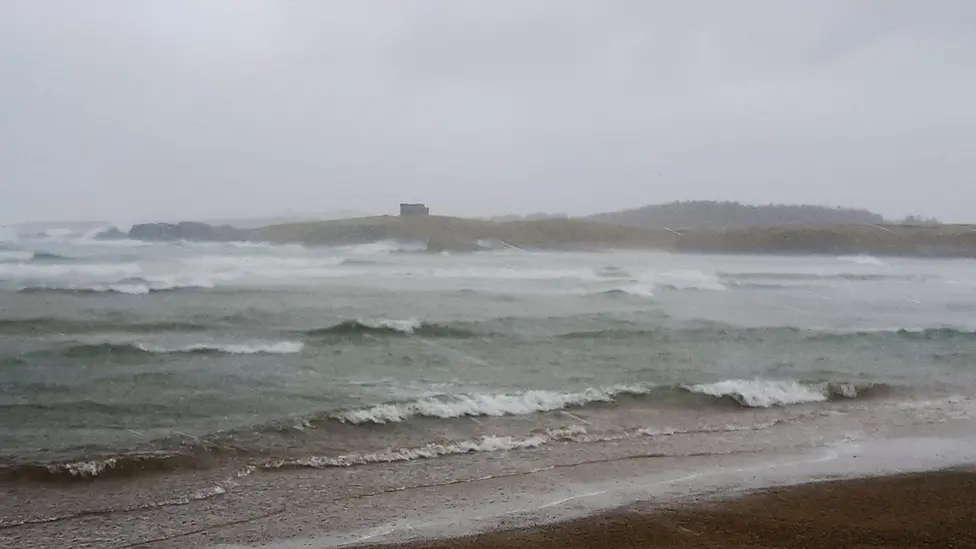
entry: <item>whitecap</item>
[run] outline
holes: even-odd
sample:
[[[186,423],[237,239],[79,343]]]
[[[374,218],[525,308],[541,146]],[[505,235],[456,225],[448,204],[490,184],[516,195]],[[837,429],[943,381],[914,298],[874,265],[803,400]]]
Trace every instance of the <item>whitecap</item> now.
[[[747,407],[764,408],[797,404],[823,402],[828,400],[829,396],[827,384],[808,385],[795,381],[759,380],[731,379],[714,383],[700,384],[684,387],[689,391],[715,397],[730,397],[740,404]]]
[[[586,433],[586,428],[578,426],[566,427],[524,437],[486,435],[476,439],[455,442],[429,443],[419,447],[392,449],[377,452],[344,454],[336,456],[311,456],[300,458],[274,461],[264,465],[264,469],[274,469],[292,467],[325,468],[332,467],[348,467],[376,463],[387,463],[428,459],[445,456],[481,452],[494,452],[536,448],[560,440],[571,440]]]
[[[863,265],[882,266],[887,264],[880,259],[874,256],[861,254],[863,255],[847,256],[838,256],[837,260]]]
[[[338,412],[334,417],[341,421],[357,424],[370,423],[390,423],[401,422],[417,416],[448,419],[469,416],[492,416],[521,415],[558,410],[571,407],[577,407],[596,402],[612,402],[619,396],[627,394],[636,395],[648,393],[653,387],[639,386],[616,386],[602,389],[590,388],[576,392],[560,392],[544,390],[534,390],[511,393],[478,393],[459,395],[428,397],[405,402],[382,404],[365,408]]]
[[[179,353],[202,352],[210,351],[231,354],[293,354],[300,353],[305,345],[301,342],[295,341],[282,341],[280,342],[221,343],[208,342],[169,347],[163,346],[155,346],[141,343],[134,345],[139,349],[152,353]]]

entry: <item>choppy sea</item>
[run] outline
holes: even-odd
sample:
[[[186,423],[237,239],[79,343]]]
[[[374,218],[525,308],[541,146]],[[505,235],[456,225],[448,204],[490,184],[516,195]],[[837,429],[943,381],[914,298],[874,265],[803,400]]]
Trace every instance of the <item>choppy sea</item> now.
[[[515,250],[433,255],[414,243],[389,242],[334,248],[235,243],[99,241],[86,234],[63,230],[24,235],[7,231],[0,242],[0,484],[40,490],[42,502],[9,501],[3,528],[143,505],[175,505],[247,490],[255,478],[304,470],[361,471],[399,487],[398,465],[423,462],[423,478],[476,477],[504,472],[513,463],[596,459],[622,450],[674,456],[809,444],[898,428],[918,428],[966,414],[976,382],[976,261],[867,257],[700,256],[629,252],[561,253]],[[90,487],[165,486],[125,500],[59,502],[56,494],[80,483]],[[336,494],[361,485],[337,472],[328,480]]]

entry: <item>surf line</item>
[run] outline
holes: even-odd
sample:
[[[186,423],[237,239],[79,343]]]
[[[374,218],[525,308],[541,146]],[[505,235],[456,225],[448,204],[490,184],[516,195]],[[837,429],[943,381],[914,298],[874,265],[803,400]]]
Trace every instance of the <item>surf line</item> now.
[[[760,470],[773,469],[803,465],[810,465],[839,459],[839,454],[836,450],[827,448],[824,452],[825,455],[816,458],[746,467],[732,469],[720,467],[705,471],[701,471],[680,477],[645,484],[630,490],[638,490],[651,488],[664,485],[683,483],[697,478],[725,474],[734,474]],[[607,490],[593,492],[571,496],[545,504],[536,509],[540,510],[560,505],[567,502],[605,494]]]

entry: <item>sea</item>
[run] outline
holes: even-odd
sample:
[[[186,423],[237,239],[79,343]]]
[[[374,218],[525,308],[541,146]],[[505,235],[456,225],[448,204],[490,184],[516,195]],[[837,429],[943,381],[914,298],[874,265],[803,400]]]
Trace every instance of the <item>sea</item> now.
[[[447,485],[577,463],[654,456],[673,458],[795,448],[898,432],[922,432],[947,421],[969,420],[976,377],[976,261],[879,257],[703,255],[626,251],[554,252],[511,248],[471,253],[426,253],[423,243],[383,242],[337,247],[266,244],[97,240],[95,233],[58,229],[25,233],[10,229],[0,234],[0,485],[0,533],[55,546],[65,530],[97,539],[103,525],[127,540],[156,535],[127,521],[133,514],[173,507],[226,519],[288,501],[319,505],[441,483]]]

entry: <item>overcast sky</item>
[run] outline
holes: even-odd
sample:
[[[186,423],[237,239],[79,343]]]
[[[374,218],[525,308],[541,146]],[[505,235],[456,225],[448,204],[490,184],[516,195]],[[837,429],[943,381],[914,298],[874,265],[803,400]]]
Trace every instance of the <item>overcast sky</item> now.
[[[685,198],[862,206],[894,216],[916,213],[948,220],[976,220],[976,4],[973,0],[678,1],[632,0],[155,0],[13,0],[0,3],[0,222],[39,220],[208,218],[338,210],[393,211],[400,201],[426,201],[435,213],[466,215],[541,211],[589,213]]]

